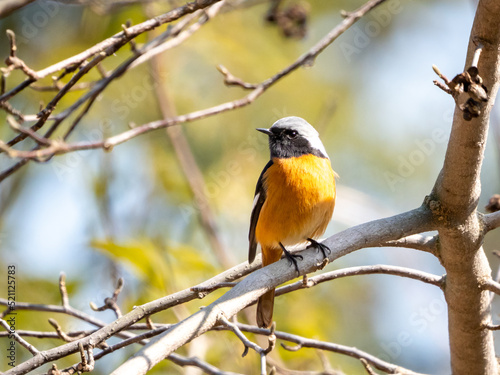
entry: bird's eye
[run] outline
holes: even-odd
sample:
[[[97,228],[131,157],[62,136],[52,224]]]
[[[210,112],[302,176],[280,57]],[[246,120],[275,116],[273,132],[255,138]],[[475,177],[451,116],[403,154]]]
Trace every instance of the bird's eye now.
[[[289,131],[286,132],[287,137],[291,139],[295,138],[298,134],[297,131],[293,130]]]

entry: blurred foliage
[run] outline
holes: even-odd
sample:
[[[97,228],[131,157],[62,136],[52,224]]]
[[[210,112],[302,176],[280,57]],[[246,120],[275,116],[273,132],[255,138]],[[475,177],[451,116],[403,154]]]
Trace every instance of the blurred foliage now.
[[[313,67],[301,69],[279,82],[248,107],[183,125],[183,129],[205,180],[205,191],[214,212],[223,246],[239,262],[246,260],[248,224],[255,184],[268,158],[267,139],[253,129],[268,126],[281,117],[293,115],[304,117],[318,129],[340,177],[339,183],[359,193],[357,200],[348,201],[341,195],[327,236],[351,224],[345,217],[360,217],[362,221],[387,213],[416,207],[430,190],[441,165],[446,141],[434,142],[435,150],[392,188],[383,173],[397,174],[402,161],[418,148],[414,141],[430,138],[434,127],[448,135],[450,100],[432,87],[431,63],[447,64],[450,70],[462,63],[467,35],[463,38],[464,22],[454,20],[461,17],[470,23],[474,12],[468,2],[439,1],[433,4],[392,0],[362,20],[319,56]],[[99,150],[58,156],[46,164],[31,163],[0,185],[0,269],[13,262],[19,265],[18,301],[60,304],[56,275],[63,269],[67,274],[72,305],[109,322],[113,314],[89,312],[88,302],[99,304],[113,292],[117,277],[125,277],[125,286],[118,300],[122,311],[194,285],[223,271],[200,223],[200,211],[168,138],[162,129],[127,142],[107,154]],[[100,97],[69,140],[98,139],[127,130],[130,123],[140,124],[162,118],[154,88],[163,84],[178,114],[183,114],[240,98],[247,93],[236,87],[226,87],[216,67],[220,63],[246,82],[260,83],[295,60],[341,20],[340,9],[352,10],[363,1],[285,1],[285,6],[299,3],[310,11],[305,39],[285,38],[278,26],[264,21],[270,4],[265,1],[250,1],[251,6],[225,10],[183,44],[161,55],[161,76],[155,76],[146,62],[112,83]],[[378,296],[392,291],[375,276],[340,280],[277,298],[275,312],[278,329],[299,335],[354,346],[377,355],[384,350],[381,331],[400,333],[413,310],[404,310],[402,317],[393,319],[393,308],[416,300],[422,288],[396,295],[387,307]],[[9,27],[18,34],[19,54],[34,70],[43,68],[82,51],[116,33],[128,19],[133,25],[148,19],[142,6],[119,7],[111,13],[101,13],[95,8],[38,1],[0,21],[1,36]],[[206,361],[224,370],[250,374],[258,373],[258,358],[254,352],[242,359],[243,346],[230,332],[211,332],[178,351],[183,355],[205,353]],[[378,251],[343,258],[328,268],[395,260],[439,274],[438,262],[410,253]],[[281,366],[296,370],[323,370],[317,351],[305,348],[293,353],[277,347],[273,357]],[[222,296],[222,289],[204,298],[154,316],[152,321],[173,323]],[[11,101],[23,113],[34,114],[54,93],[26,90]],[[420,372],[446,373],[422,360],[423,352],[411,347],[392,361]],[[46,321],[52,314],[20,312],[18,329],[53,330]],[[138,346],[117,352],[98,362],[95,374],[107,374]],[[349,357],[327,354],[332,367],[350,374],[360,373],[362,366]],[[356,37],[375,25],[380,28],[351,59],[342,50],[341,43],[356,45]],[[485,194],[499,191],[497,162],[486,165]],[[414,341],[430,346],[440,359],[444,350],[427,330],[421,337],[412,332]],[[109,72],[131,55],[126,46],[101,64]],[[182,1],[155,2],[149,10],[155,14],[163,13]],[[184,369],[165,361],[151,373],[184,373]],[[68,317],[56,316],[64,330],[81,329],[83,325]],[[7,140],[14,135],[0,111],[0,137]],[[75,90],[61,101],[56,112],[73,103],[83,92]],[[40,349],[60,344],[59,340],[28,340]],[[25,78],[16,70],[7,81],[8,90]],[[1,37],[0,56],[8,54],[8,39]],[[488,236],[487,249],[496,247],[499,235]],[[74,356],[57,364],[60,369],[78,361]],[[13,163],[2,154],[0,160],[2,169]],[[253,319],[253,307],[248,314],[240,313],[239,320]],[[88,81],[100,78],[96,71],[84,78]],[[29,357],[25,351],[19,350],[18,362]],[[136,39],[139,45],[147,40],[145,34]],[[387,322],[376,321],[377,317],[388,315]],[[6,342],[0,339],[0,350],[3,354]],[[50,76],[37,85],[51,84]],[[426,304],[425,291],[418,301]],[[445,359],[436,366],[448,366]],[[445,51],[443,57],[434,48]]]

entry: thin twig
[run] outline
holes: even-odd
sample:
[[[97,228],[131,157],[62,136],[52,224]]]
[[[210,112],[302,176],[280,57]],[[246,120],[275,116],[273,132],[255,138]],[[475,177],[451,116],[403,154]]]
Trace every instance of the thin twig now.
[[[249,349],[251,349],[258,353],[261,356],[267,354],[264,349],[255,343],[251,341],[244,335],[236,324],[231,322],[225,317],[222,314],[219,318],[219,322],[233,332],[240,340],[244,346],[244,350],[241,357],[245,357],[247,354]]]
[[[62,305],[64,309],[69,309],[70,307],[69,302],[69,298],[66,286],[66,275],[62,272],[61,272],[59,280],[59,288],[61,297]]]
[[[48,321],[54,328],[59,338],[66,342],[70,342],[81,339],[81,338],[85,337],[85,333],[80,333],[80,334],[75,336],[75,335],[71,336],[65,333],[60,326],[56,320],[52,318],[51,317]]]
[[[7,116],[6,120],[10,127],[14,130],[31,138],[37,142],[38,144],[46,146],[50,146],[51,144],[50,140],[47,139],[41,136],[31,129],[30,128],[26,128],[21,125],[11,116]]]
[[[100,308],[92,302],[90,302],[90,307],[95,311],[104,311],[110,309],[114,311],[117,318],[120,318],[122,315],[121,311],[117,303],[118,296],[122,290],[124,284],[124,280],[121,276],[117,281],[117,285],[113,294],[112,297],[108,297],[104,299],[104,303]]]
[[[132,39],[143,33],[151,30],[161,25],[175,21],[186,15],[214,4],[221,0],[207,0],[203,1],[194,1],[172,10],[166,13],[138,24],[127,29],[127,34],[122,31],[84,51],[78,54],[34,73],[38,80],[62,70],[71,70],[74,66],[78,66],[84,61],[110,49],[117,50],[126,44]],[[22,83],[6,93],[0,96],[0,102],[7,100],[21,91],[37,80],[31,77]]]
[[[360,361],[364,367],[368,375],[377,375],[373,369],[372,369],[370,365],[366,360],[367,359],[361,358]]]
[[[0,318],[0,325],[7,331],[8,335],[9,338],[13,337],[20,344],[28,350],[32,355],[36,355],[40,353],[39,350],[22,338],[15,330],[11,330],[11,328],[9,324],[5,320]]]
[[[79,107],[88,100],[87,106],[73,123],[63,138],[65,141],[88,110],[99,94],[114,80],[122,75],[127,71],[138,65],[134,63],[142,56],[153,50],[160,44],[164,44],[163,50],[174,47],[180,43],[174,40],[181,38],[184,40],[210,18],[205,17],[203,22],[199,22],[191,27],[186,33],[180,33],[196,15],[194,14],[179,22],[173,27],[168,29],[162,34],[161,38],[157,38],[148,43],[131,57],[123,63],[110,74],[103,73],[104,78],[94,84],[90,90],[69,107],[55,116],[50,118],[56,121],[44,137],[48,138],[59,126],[68,117]],[[6,170],[0,173],[0,182],[7,177],[18,170],[30,160],[43,161],[47,161],[53,156],[60,153],[76,151],[76,149],[69,150],[66,142],[55,143],[41,151],[37,146],[31,151],[19,151],[9,148],[13,145],[25,139],[26,135],[22,134],[9,141],[6,146],[3,142],[0,145],[0,152],[6,152],[10,157],[17,158],[23,158],[18,163]],[[102,52],[95,57],[91,62],[87,64],[63,87],[42,112],[42,116],[38,120],[31,128],[34,131],[38,130],[47,120],[60,99],[75,86],[78,80],[92,68],[95,66],[100,67],[100,62],[106,57],[114,52],[114,49],[108,48],[106,52]],[[175,43],[163,43],[169,36],[178,36],[172,41]],[[102,142],[101,147],[111,151]],[[156,53],[152,53],[147,56],[152,57]]]
[[[93,142],[80,142],[69,144],[61,144],[58,148],[54,149],[49,148],[35,152],[30,153],[17,153],[18,157],[27,157],[38,158],[80,150],[85,150],[101,148],[109,150],[115,146],[148,132],[167,127],[204,118],[246,106],[252,103],[270,87],[287,75],[303,66],[309,66],[320,53],[343,33],[362,16],[386,0],[371,0],[357,10],[350,13],[339,25],[334,28],[323,38],[307,52],[301,56],[293,63],[271,77],[257,85],[252,91],[243,98],[221,104],[213,107],[166,119],[147,123],[101,141]]]
[[[15,330],[17,334],[22,337],[32,337],[42,339],[46,338],[55,339],[61,339],[61,336],[56,332],[33,331],[29,330]],[[88,330],[84,331],[77,331],[65,333],[69,338],[78,337],[84,337],[96,331],[94,330]],[[0,331],[0,337],[5,337],[9,335],[9,332]]]
[[[304,348],[314,348],[337,353],[349,356],[359,360],[363,359],[372,366],[387,373],[394,374],[416,375],[417,373],[382,360],[368,353],[354,347],[331,343],[318,340],[310,339],[284,332],[280,331],[275,331],[275,334],[278,339],[294,343],[298,345],[293,347],[285,345],[286,349],[290,348],[295,351]],[[262,335],[270,335],[270,330],[268,329],[258,328],[258,327],[241,323],[237,323],[237,327],[242,331]],[[213,329],[227,329],[225,326],[218,326]]]
[[[476,46],[473,58],[471,64],[472,67],[476,67],[477,68],[481,53],[483,49],[483,45],[482,43],[478,43]]]

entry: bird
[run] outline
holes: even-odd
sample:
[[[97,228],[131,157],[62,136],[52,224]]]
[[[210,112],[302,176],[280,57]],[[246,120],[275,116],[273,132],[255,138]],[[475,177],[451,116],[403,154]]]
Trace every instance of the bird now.
[[[330,251],[328,247],[316,240],[324,233],[331,219],[334,210],[336,195],[335,179],[336,175],[331,166],[331,162],[315,128],[302,118],[294,116],[280,118],[269,129],[263,128],[256,129],[269,137],[270,160],[264,168],[257,182],[250,220],[248,262],[252,263],[256,256],[257,244],[261,247],[263,267],[278,261],[283,253],[300,275],[297,260],[303,258],[299,255],[289,253],[287,247],[308,243],[322,252],[325,259]],[[269,328],[272,323],[275,290],[271,289],[258,299],[256,319],[260,328]]]

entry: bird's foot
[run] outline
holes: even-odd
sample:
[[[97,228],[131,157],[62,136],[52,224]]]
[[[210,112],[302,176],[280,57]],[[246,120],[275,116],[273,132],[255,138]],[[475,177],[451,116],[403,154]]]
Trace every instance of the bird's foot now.
[[[286,258],[290,263],[291,264],[293,264],[298,274],[300,274],[299,268],[298,266],[297,259],[303,260],[303,256],[298,254],[294,254],[290,253],[280,242],[280,245],[284,253]]]
[[[322,253],[324,258],[327,259],[329,253],[330,255],[331,251],[328,246],[327,246],[322,243],[320,243],[315,240],[311,238],[307,238],[307,240],[312,244],[309,246],[313,246],[315,247]]]

